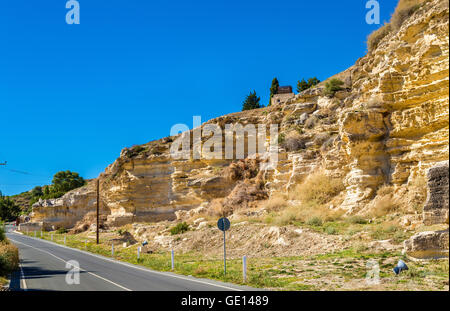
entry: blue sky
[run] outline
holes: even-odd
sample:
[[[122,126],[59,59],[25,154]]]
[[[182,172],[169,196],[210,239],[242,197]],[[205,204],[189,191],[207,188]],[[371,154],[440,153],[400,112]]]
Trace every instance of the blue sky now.
[[[262,103],[267,104],[271,79],[276,76],[281,84],[295,86],[298,79],[316,76],[322,80],[349,67],[366,52],[365,40],[368,34],[379,26],[365,24],[366,1],[348,0],[333,1],[265,0],[174,0],[170,1],[152,0],[80,0],[81,25],[69,25],[65,23],[66,0],[0,1],[0,162],[8,161],[8,166],[0,168],[0,190],[7,196],[28,190],[37,185],[50,184],[54,173],[61,170],[77,170],[84,178],[94,178],[118,157],[122,148],[168,136],[172,125],[182,122],[192,127],[192,115],[201,115],[203,121],[240,110],[244,96],[254,89],[262,98]],[[388,20],[396,5],[397,0],[380,0],[381,21]]]

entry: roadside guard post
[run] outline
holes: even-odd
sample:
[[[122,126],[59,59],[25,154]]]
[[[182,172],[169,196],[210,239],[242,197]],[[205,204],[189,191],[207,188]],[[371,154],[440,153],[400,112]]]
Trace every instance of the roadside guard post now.
[[[247,258],[244,254],[243,259],[243,281],[246,282],[247,276]]]
[[[114,256],[114,244],[112,244],[111,249],[111,255]]]
[[[140,257],[141,247],[138,247],[137,250],[137,258],[139,261]]]
[[[225,217],[223,217],[219,219],[217,223],[218,228],[223,232],[223,241],[224,259],[224,275],[226,275],[226,236],[225,232],[230,229],[230,221]]]
[[[172,248],[171,253],[171,267],[173,271],[174,269],[174,251]]]

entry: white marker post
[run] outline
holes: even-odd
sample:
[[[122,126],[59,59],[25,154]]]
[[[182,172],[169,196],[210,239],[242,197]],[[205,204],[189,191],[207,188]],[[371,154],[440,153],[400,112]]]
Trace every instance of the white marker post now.
[[[114,256],[114,244],[112,244],[111,251],[111,255]]]
[[[247,258],[244,254],[243,259],[243,281],[246,282],[247,276]]]
[[[140,257],[141,247],[138,247],[137,250],[137,258],[139,261]]]
[[[66,236],[64,236],[64,245],[66,245]]]
[[[174,251],[172,248],[171,253],[171,267],[173,271],[174,269]]]
[[[43,237],[43,233],[41,229],[40,235],[41,239]]]
[[[53,241],[53,234],[51,234],[51,241]]]

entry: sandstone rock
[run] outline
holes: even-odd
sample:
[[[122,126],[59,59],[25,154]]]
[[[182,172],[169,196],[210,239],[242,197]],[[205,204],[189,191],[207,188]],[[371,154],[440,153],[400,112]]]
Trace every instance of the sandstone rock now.
[[[445,161],[437,164],[429,169],[427,173],[428,185],[428,191],[427,200],[423,209],[424,224],[428,225],[445,223],[449,223],[449,161]]]
[[[404,250],[407,254],[412,256],[416,258],[426,259],[427,258],[434,258],[439,257],[448,256],[449,244],[449,229],[441,231],[431,231],[421,232],[416,234],[409,239],[404,242]]]

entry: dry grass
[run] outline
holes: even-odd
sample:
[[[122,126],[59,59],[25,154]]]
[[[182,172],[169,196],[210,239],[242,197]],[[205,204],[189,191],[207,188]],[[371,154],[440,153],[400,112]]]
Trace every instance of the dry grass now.
[[[411,212],[422,212],[424,204],[427,198],[427,181],[424,176],[420,175],[415,178],[408,184],[407,189],[408,189],[407,202],[406,202],[409,208],[412,209]]]
[[[270,212],[273,211],[279,211],[284,208],[288,206],[287,200],[285,195],[278,193],[273,195],[262,205],[264,209]]]
[[[317,172],[312,174],[301,184],[296,187],[295,191],[290,194],[290,199],[300,200],[303,204],[315,206],[321,205],[326,203],[336,196],[345,189],[345,188],[341,179],[328,176],[322,171]]]
[[[386,23],[383,26],[376,30],[371,33],[367,38],[367,46],[369,51],[371,51],[375,49],[383,38],[387,36],[391,31],[391,25]]]
[[[393,186],[389,185],[383,185],[378,189],[376,198],[373,200],[372,205],[369,212],[369,216],[374,217],[382,217],[396,211],[400,208],[400,204],[394,197],[394,190]]]
[[[292,200],[299,200],[300,204],[287,207],[283,209],[282,206],[287,206],[285,197],[274,197],[271,203],[269,199],[268,205],[272,207],[271,211],[281,211],[276,214],[273,213],[266,217],[265,222],[283,226],[295,222],[299,222],[313,224],[317,225],[324,222],[330,221],[334,221],[340,218],[343,214],[343,210],[333,210],[324,205],[329,202],[345,189],[341,179],[328,177],[322,170],[312,174],[301,184],[297,186],[295,190],[288,194],[288,198]]]
[[[393,30],[397,31],[401,26],[405,20],[413,14],[422,4],[423,3],[429,1],[427,0],[400,0],[391,18],[390,22],[392,26]]]
[[[13,271],[18,268],[19,260],[19,256],[17,247],[5,241],[1,242],[0,243],[0,275],[5,275]]]
[[[391,18],[390,23],[386,23],[381,27],[370,34],[367,39],[367,45],[369,52],[375,49],[383,38],[387,36],[389,33],[396,32],[400,29],[405,20],[409,18],[415,11],[421,7],[421,5],[430,0],[400,0]]]

